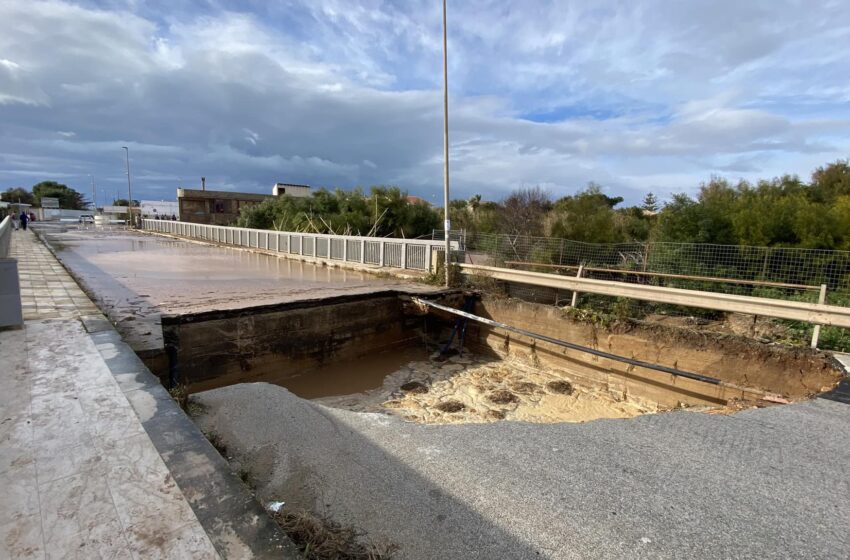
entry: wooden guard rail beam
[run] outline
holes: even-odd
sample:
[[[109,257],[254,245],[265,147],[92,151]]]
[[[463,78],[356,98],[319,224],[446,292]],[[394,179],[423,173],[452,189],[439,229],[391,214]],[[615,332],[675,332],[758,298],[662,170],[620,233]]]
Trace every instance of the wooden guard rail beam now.
[[[498,280],[573,291],[678,305],[801,321],[829,326],[850,328],[850,308],[828,305],[691,290],[566,276],[478,265],[459,264],[463,274],[485,276]]]

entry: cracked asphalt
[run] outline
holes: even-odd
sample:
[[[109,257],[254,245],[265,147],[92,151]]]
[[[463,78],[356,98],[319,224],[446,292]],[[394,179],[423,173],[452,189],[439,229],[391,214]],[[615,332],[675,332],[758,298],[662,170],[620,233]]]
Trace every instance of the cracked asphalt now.
[[[371,537],[390,539],[401,547],[398,558],[808,558],[847,558],[850,547],[850,489],[846,473],[850,458],[850,404],[823,399],[720,416],[687,411],[649,415],[627,420],[601,420],[579,424],[535,424],[512,422],[472,425],[421,425],[378,414],[367,414],[329,408],[298,398],[279,386],[248,383],[198,394],[197,398],[208,409],[197,421],[206,431],[215,431],[236,460],[252,466],[260,498],[285,500],[289,507],[311,507],[366,530]]]

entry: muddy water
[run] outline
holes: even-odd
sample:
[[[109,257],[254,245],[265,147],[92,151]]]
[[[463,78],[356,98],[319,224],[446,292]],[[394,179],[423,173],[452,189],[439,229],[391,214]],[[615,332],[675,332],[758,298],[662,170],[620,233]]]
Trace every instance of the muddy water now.
[[[400,349],[390,350],[352,361],[332,363],[313,370],[303,372],[296,376],[282,375],[277,378],[262,379],[265,381],[283,386],[299,397],[310,399],[362,393],[382,387],[386,378],[410,362],[428,359],[428,352],[422,347],[406,347]]]
[[[46,231],[46,236],[61,260],[84,285],[103,311],[108,315],[136,351],[158,349],[163,347],[159,316],[164,313],[176,314],[221,309],[229,309],[356,293],[366,293],[384,289],[429,290],[424,286],[379,278],[366,273],[327,267],[235,249],[202,244],[127,231],[107,231],[96,229]]]

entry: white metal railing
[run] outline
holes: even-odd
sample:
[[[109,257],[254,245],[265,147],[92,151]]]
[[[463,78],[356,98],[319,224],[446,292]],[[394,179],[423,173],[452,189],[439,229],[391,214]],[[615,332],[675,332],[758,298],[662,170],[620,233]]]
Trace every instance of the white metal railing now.
[[[223,244],[316,258],[331,261],[340,261],[371,266],[430,271],[434,263],[441,262],[445,242],[428,240],[368,237],[274,231],[163,220],[142,219],[142,228],[149,231],[199,239]]]

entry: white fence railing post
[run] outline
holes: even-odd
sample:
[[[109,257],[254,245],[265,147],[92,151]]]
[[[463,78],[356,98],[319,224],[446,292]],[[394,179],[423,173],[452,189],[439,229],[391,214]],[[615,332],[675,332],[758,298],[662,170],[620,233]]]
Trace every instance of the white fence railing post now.
[[[429,271],[434,263],[434,245],[429,241],[391,238],[372,238],[325,234],[307,234],[295,232],[263,231],[246,228],[144,219],[139,223],[143,229],[240,247],[261,249],[330,260],[337,260],[374,266]],[[298,247],[292,246],[297,241]]]
[[[819,337],[821,328],[821,324],[815,324],[811,341],[811,348],[816,349],[819,341]],[[826,302],[826,298],[827,284],[821,284],[819,294],[818,300],[818,304],[823,304]]]

